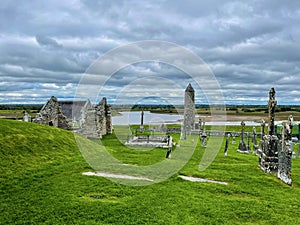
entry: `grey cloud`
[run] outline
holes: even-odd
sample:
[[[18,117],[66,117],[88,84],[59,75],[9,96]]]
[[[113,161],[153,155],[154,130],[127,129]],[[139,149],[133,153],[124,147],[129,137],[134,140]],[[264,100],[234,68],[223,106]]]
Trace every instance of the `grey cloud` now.
[[[300,2],[291,0],[283,2],[267,0],[259,1],[252,0],[242,1],[197,1],[189,0],[184,2],[178,1],[96,1],[76,0],[71,2],[57,1],[44,2],[40,1],[21,2],[3,0],[0,6],[0,78],[10,84],[6,89],[4,84],[0,87],[1,93],[14,93],[24,87],[24,92],[18,101],[33,99],[44,99],[44,94],[54,91],[49,95],[56,95],[67,98],[74,94],[74,88],[90,64],[99,57],[103,56],[107,51],[120,45],[136,41],[152,39],[174,42],[190,49],[199,56],[211,67],[223,90],[225,96],[228,100],[243,103],[242,98],[252,103],[257,102],[265,104],[265,96],[271,86],[275,86],[280,102],[297,102],[299,92],[291,92],[290,99],[284,90],[297,90],[299,86],[300,42],[299,24],[300,20]],[[114,98],[123,87],[138,79],[149,77],[161,77],[165,79],[171,79],[184,89],[188,82],[192,82],[184,72],[167,65],[151,63],[139,63],[117,71],[106,84],[113,93],[107,92],[109,98]],[[168,87],[162,83],[149,81],[148,85],[165,91]],[[137,49],[123,57],[134,57],[142,49]],[[136,94],[144,95],[144,90],[136,84]],[[166,52],[175,58],[180,53]],[[201,99],[202,94],[200,90],[197,98]],[[37,92],[41,93],[39,97],[33,97]],[[4,102],[8,102],[10,98],[8,94]],[[62,88],[55,90],[55,85]],[[110,61],[107,66],[112,65]],[[179,102],[183,99],[177,98]]]
[[[62,45],[57,43],[57,41],[52,38],[46,36],[40,35],[36,35],[36,41],[42,46],[48,46],[57,48],[61,48],[62,46]]]

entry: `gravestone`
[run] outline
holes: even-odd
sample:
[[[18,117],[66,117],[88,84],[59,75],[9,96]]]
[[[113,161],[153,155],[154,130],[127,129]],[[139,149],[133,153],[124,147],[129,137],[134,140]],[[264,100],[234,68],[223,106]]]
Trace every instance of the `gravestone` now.
[[[207,142],[207,138],[206,140],[207,136],[206,133],[203,133],[201,137],[202,138],[201,143],[202,141],[202,147],[206,147]]]
[[[278,150],[280,146],[278,138],[275,134],[275,109],[277,105],[277,102],[275,98],[275,93],[276,93],[274,88],[271,88],[269,92],[268,113],[268,134],[263,135],[262,138],[261,142],[260,149],[258,149],[259,161],[259,167],[264,171],[268,173],[277,173],[278,169]],[[264,134],[264,121],[262,121],[262,134]]]
[[[245,124],[243,120],[241,123],[242,130],[241,133],[241,141],[240,139],[239,147],[237,151],[241,153],[249,153],[249,149],[247,147],[245,143],[244,136],[245,138],[245,134],[244,132]]]
[[[205,122],[203,122],[203,127],[202,128],[203,130],[201,135],[201,139],[202,147],[206,147],[207,141],[207,137],[205,125]]]
[[[23,121],[26,122],[31,122],[31,116],[29,115],[27,111],[24,112]]]
[[[228,132],[226,139],[225,147],[224,152],[224,156],[226,157],[227,156],[229,144],[230,135]]]
[[[171,157],[172,148],[170,147],[169,146],[166,156],[166,158],[170,159]]]
[[[280,179],[285,183],[289,185],[293,184],[292,183],[291,174],[292,153],[293,152],[292,148],[291,141],[289,138],[291,131],[289,125],[284,122],[281,130],[281,134],[282,138],[280,142],[281,142],[281,149],[279,149],[278,154],[278,171],[277,175],[279,179]]]

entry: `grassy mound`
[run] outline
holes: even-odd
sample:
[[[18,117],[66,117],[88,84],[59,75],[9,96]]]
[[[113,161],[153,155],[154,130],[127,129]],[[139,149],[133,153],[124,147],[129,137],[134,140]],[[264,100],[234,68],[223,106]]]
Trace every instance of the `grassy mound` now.
[[[137,187],[125,186],[111,181],[105,178],[83,176],[81,172],[92,171],[82,156],[74,139],[74,135],[70,132],[51,127],[16,121],[0,120],[0,208],[1,212],[0,224],[300,224],[300,159],[293,160],[292,187],[285,185],[273,175],[263,173],[257,166],[257,156],[240,154],[236,152],[238,141],[236,145],[230,145],[228,157],[224,158],[222,148],[213,163],[203,172],[199,172],[199,163],[205,150],[199,144],[192,158],[177,174],[181,174],[229,182],[227,186],[210,183],[195,183],[183,180],[176,175],[163,182],[143,187]],[[102,142],[114,156],[125,162],[143,165],[138,159],[147,160],[153,155],[156,161],[164,160],[165,152],[153,151],[137,151],[136,154],[120,144],[114,135],[103,137]]]

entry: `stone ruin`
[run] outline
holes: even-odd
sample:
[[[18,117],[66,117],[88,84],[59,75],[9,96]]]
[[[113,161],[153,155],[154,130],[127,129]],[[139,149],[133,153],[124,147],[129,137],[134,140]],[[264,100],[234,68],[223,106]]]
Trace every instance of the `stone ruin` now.
[[[259,166],[264,172],[270,173],[277,174],[278,178],[287,184],[291,185],[291,169],[292,153],[293,151],[291,147],[292,122],[290,122],[288,126],[284,122],[281,131],[281,139],[280,141],[276,134],[275,120],[275,109],[277,105],[277,101],[275,99],[275,89],[272,87],[269,93],[268,112],[268,133],[264,135],[264,128],[265,124],[263,120],[262,125],[262,138],[259,149],[256,151],[259,156]]]
[[[107,103],[107,102],[106,98],[103,98],[100,103],[95,106],[93,106],[89,100],[88,100],[84,106],[81,110],[81,114],[79,120],[79,127],[78,132],[90,138],[98,138],[98,137],[102,138],[103,135],[110,134],[112,133],[112,127],[111,108]]]
[[[53,126],[64,129],[69,130],[71,129],[67,118],[62,112],[61,106],[60,105],[56,97],[52,96],[46,103],[42,108],[35,119],[34,118],[33,122],[46,125]]]
[[[194,130],[195,116],[195,99],[194,101],[195,92],[190,82],[185,91],[184,104],[184,117],[182,131],[181,135],[181,139],[186,139],[186,135],[190,135],[192,130]]]
[[[101,102],[94,107],[89,100],[85,101],[71,101],[59,102],[56,97],[52,96],[41,109],[37,116],[33,121],[37,123],[56,127],[68,130],[71,130],[72,126],[77,127],[76,131],[81,134],[89,138],[102,138],[103,135],[110,134],[112,133],[112,129],[111,108],[107,103],[106,98],[103,98]]]

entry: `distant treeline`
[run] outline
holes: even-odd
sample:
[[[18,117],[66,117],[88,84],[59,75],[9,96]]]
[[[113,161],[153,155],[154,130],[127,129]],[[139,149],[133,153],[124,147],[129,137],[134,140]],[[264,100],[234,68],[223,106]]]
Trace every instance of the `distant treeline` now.
[[[39,110],[41,109],[43,105],[39,104],[3,104],[5,105],[0,105],[0,110]]]
[[[236,107],[230,106],[232,107],[227,107],[226,110],[235,111],[238,113],[239,112],[244,112],[248,113],[257,112],[261,112],[268,113],[268,109],[267,107],[263,107],[259,106],[260,107],[249,106],[243,107],[245,106],[234,106]],[[300,112],[300,106],[277,106],[275,110],[275,112],[284,112],[293,111]]]
[[[152,104],[147,105],[145,104],[136,104],[132,105],[112,105],[113,110],[124,110],[124,109],[136,111],[147,110],[151,111],[156,110],[161,110],[172,111],[178,109],[183,109],[184,105],[180,105]],[[226,105],[226,110],[240,112],[250,112],[248,113],[255,112],[268,112],[268,110],[267,106],[257,105]],[[41,109],[43,105],[41,104],[3,104],[1,105],[0,106],[0,110],[39,110]],[[276,112],[278,112],[295,111],[300,112],[300,105],[280,105],[276,107]],[[209,105],[205,104],[197,104],[195,105],[197,109],[209,109],[210,107]]]

